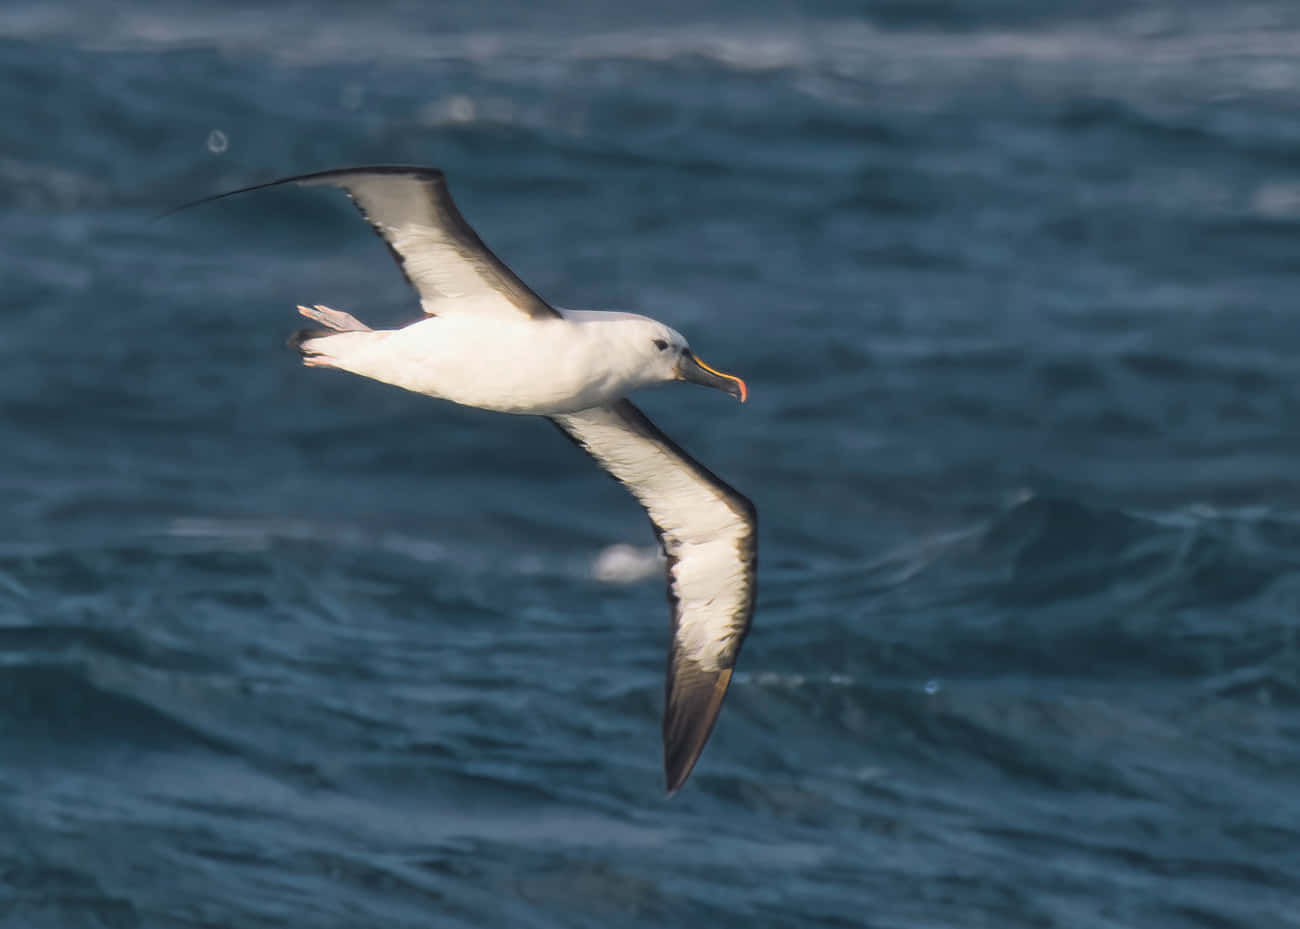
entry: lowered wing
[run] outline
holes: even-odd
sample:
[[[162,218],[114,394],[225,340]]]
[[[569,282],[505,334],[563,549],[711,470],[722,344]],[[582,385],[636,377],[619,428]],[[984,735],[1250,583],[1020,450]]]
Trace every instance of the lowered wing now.
[[[626,399],[614,404],[551,417],[552,421],[635,496],[649,515],[667,559],[668,597],[672,612],[672,640],[668,660],[663,728],[666,779],[670,794],[686,781],[714,727],[740,647],[750,627],[756,592],[756,513],[753,504],[678,447]]]

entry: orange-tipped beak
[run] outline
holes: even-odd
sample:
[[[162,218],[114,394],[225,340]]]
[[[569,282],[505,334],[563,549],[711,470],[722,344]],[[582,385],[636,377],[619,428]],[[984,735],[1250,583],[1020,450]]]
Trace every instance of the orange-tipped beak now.
[[[693,353],[688,350],[683,353],[677,367],[678,378],[689,382],[720,389],[734,396],[742,403],[747,400],[747,386],[741,378],[718,371],[699,360]]]

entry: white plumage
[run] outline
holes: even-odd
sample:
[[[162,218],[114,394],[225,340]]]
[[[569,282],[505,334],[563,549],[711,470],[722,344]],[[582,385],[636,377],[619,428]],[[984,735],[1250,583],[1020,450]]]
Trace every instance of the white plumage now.
[[[534,320],[519,313],[489,320],[460,312],[428,317],[398,330],[333,333],[304,341],[309,364],[334,367],[420,393],[469,406],[506,413],[545,415],[579,410],[621,398],[632,390],[674,378],[675,358],[654,348],[654,339],[684,345],[682,338],[660,322],[627,314],[601,314],[561,311],[561,315]],[[471,298],[475,306],[492,305],[489,301]]]

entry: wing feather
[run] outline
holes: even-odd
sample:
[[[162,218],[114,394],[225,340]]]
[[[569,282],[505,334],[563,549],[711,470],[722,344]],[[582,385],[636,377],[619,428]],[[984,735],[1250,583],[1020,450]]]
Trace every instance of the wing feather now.
[[[688,777],[713,729],[741,646],[751,623],[756,591],[756,512],[751,502],[682,450],[628,400],[551,418],[553,422],[631,492],[646,509],[668,561],[668,595],[672,616],[672,640],[668,660],[663,728],[666,776],[669,793],[676,791]]]
[[[377,234],[384,240],[402,272],[418,294],[425,314],[440,315],[462,312],[523,314],[538,319],[553,318],[561,315],[530,288],[486,246],[457,209],[441,170],[411,166],[382,165],[339,169],[289,177],[220,194],[184,205],[181,209],[233,195],[290,183],[306,186],[332,185],[345,191]]]

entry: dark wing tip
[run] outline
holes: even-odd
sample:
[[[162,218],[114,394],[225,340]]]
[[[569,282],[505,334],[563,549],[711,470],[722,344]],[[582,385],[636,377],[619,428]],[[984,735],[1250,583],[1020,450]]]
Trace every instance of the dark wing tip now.
[[[308,184],[329,184],[344,176],[367,175],[391,175],[419,177],[426,180],[439,181],[445,180],[444,172],[437,168],[408,165],[367,165],[321,171],[285,177],[224,192],[190,201],[171,208],[154,216],[155,221],[165,219],[179,212],[211,202],[240,194],[291,183]]]
[[[394,164],[377,164],[338,168],[284,178],[270,183],[296,182],[301,183],[328,183],[342,176],[359,175],[381,176],[386,175],[408,176],[437,181],[446,180],[443,170],[434,167]]]
[[[687,780],[712,732],[732,675],[731,667],[707,672],[691,661],[682,659],[670,673],[663,729],[665,772],[668,795],[674,794]]]

